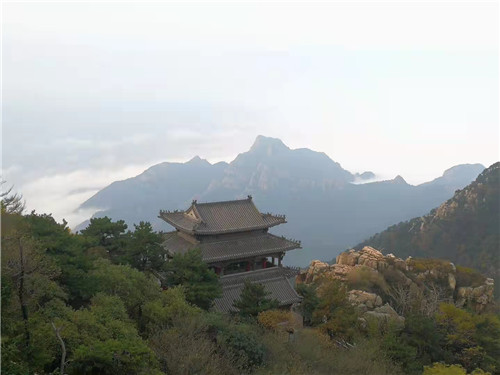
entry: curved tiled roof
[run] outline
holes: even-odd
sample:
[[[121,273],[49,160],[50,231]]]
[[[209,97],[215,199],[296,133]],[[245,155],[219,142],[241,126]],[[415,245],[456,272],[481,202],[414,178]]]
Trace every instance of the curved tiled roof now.
[[[233,306],[235,301],[239,299],[246,279],[253,283],[258,283],[263,285],[265,290],[269,293],[268,298],[279,300],[278,301],[281,306],[293,304],[301,301],[301,297],[297,293],[288,278],[295,276],[297,272],[291,269],[280,267],[275,267],[266,269],[221,277],[220,280],[223,290],[223,296],[214,300],[214,308],[219,311],[224,312],[235,312],[239,310]]]
[[[172,212],[160,211],[159,217],[163,219],[170,224],[176,228],[184,231],[193,232],[199,222],[189,216],[183,212]]]
[[[178,235],[177,232],[172,232],[165,235],[163,245],[165,249],[171,253],[184,253],[190,249],[195,248],[200,248],[202,253],[203,260],[208,263],[223,261],[240,259],[255,256],[263,256],[299,248],[301,243],[276,236],[269,233],[264,233],[256,235],[242,235],[235,238],[195,243],[190,242]]]
[[[176,228],[180,230],[198,234],[217,234],[262,229],[285,223],[286,219],[283,215],[261,214],[257,209],[253,202],[250,195],[248,199],[205,203],[198,203],[194,201],[189,209],[185,212],[176,212],[160,211],[159,217],[163,219]],[[192,210],[198,218],[193,218],[186,213]]]

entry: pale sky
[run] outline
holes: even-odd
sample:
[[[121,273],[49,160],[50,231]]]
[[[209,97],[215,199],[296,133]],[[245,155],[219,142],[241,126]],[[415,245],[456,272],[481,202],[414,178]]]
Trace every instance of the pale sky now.
[[[352,173],[370,170],[385,178],[401,175],[413,185],[438,177],[445,169],[460,163],[481,163],[487,166],[499,160],[499,11],[497,2],[362,2],[294,3],[281,1],[273,3],[174,3],[4,2],[2,6],[2,176],[27,199],[28,208],[53,214],[59,221],[63,216],[74,226],[82,217],[72,211],[82,202],[114,180],[135,176],[151,165],[164,161],[185,161],[197,155],[210,161],[230,161],[239,153],[248,150],[258,134],[280,138],[291,148],[305,147],[324,152]]]

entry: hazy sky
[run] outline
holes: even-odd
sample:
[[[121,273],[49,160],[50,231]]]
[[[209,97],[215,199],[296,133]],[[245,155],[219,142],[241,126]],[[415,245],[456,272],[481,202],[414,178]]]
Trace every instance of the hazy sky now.
[[[53,213],[58,220],[65,216],[73,225],[81,218],[71,211],[95,192],[115,180],[134,176],[149,166],[160,161],[185,161],[197,154],[211,161],[229,160],[249,148],[258,134],[281,138],[291,148],[305,147],[324,152],[351,172],[371,171],[391,178],[400,173],[410,184],[431,180],[455,164],[480,162],[487,166],[499,159],[499,82],[498,77],[499,19],[498,2],[468,2],[404,2],[286,3],[148,3],[4,3],[2,18],[2,176],[27,198],[28,208]]]

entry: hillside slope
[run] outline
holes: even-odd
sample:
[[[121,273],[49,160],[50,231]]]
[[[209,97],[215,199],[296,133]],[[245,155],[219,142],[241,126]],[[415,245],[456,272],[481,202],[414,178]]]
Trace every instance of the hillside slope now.
[[[366,246],[371,246],[381,249],[386,253],[393,253],[401,257],[413,256],[449,259],[457,264],[476,268],[492,276],[498,275],[500,267],[500,162],[497,162],[480,174],[475,181],[461,190],[457,190],[453,197],[426,215],[409,220],[390,227],[358,245],[355,249],[360,249]]]

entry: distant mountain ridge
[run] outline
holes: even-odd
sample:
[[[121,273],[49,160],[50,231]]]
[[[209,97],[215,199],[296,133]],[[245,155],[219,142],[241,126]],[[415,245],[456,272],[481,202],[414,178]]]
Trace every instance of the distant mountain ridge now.
[[[453,197],[423,216],[414,218],[390,227],[358,245],[354,248],[360,249],[366,246],[373,246],[401,257],[413,256],[449,259],[457,264],[476,268],[491,276],[500,276],[500,162],[497,162],[482,172],[475,181],[464,188],[455,192]],[[451,168],[444,173],[443,178],[449,178],[449,174],[463,173],[459,168]]]
[[[138,176],[113,183],[100,191],[81,205],[80,208],[95,208],[97,217],[108,216],[115,220],[124,219],[129,226],[142,220],[150,221],[157,230],[171,230],[166,223],[156,217],[160,209],[186,209],[194,198],[200,201],[217,201],[243,198],[251,194],[260,211],[286,214],[288,224],[276,229],[275,233],[302,240],[304,250],[288,255],[284,260],[289,264],[304,266],[313,258],[327,260],[346,248],[377,232],[399,221],[423,214],[452,196],[454,191],[467,185],[485,168],[479,164],[463,165],[458,168],[461,172],[417,186],[407,184],[400,175],[393,180],[355,184],[360,177],[344,169],[324,153],[303,148],[290,150],[280,139],[258,136],[250,150],[240,154],[230,163],[211,164],[198,156],[185,163],[163,163],[153,166]],[[369,172],[365,177],[373,179],[373,173]],[[84,229],[80,226],[74,229]]]

